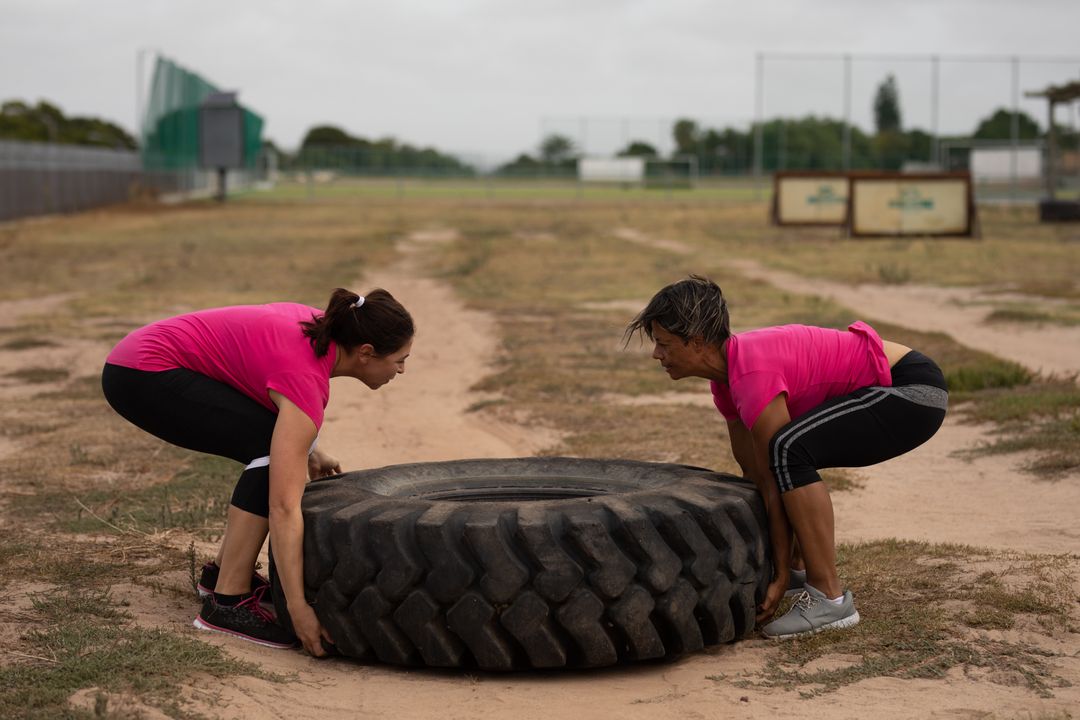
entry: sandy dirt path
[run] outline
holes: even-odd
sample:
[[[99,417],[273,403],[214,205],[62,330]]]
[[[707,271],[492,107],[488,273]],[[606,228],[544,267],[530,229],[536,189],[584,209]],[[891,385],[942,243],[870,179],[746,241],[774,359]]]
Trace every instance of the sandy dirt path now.
[[[209,715],[225,718],[306,718],[357,717],[430,718],[749,718],[958,718],[1029,717],[1033,711],[1063,718],[1080,704],[1080,664],[1074,636],[1042,643],[1067,656],[1053,661],[1059,674],[1075,684],[1045,701],[1015,687],[981,681],[978,671],[953,670],[942,680],[871,679],[817,698],[803,699],[794,691],[740,688],[737,681],[762,670],[768,644],[756,638],[717,648],[670,665],[647,665],[580,673],[470,675],[359,665],[344,660],[318,661],[297,652],[273,651],[214,635],[200,634],[200,639],[220,645],[239,658],[257,661],[265,670],[295,674],[296,680],[280,684],[247,677],[223,682],[211,679],[191,698]],[[364,283],[385,285],[418,317],[418,338],[406,375],[374,394],[361,387],[336,387],[322,443],[352,468],[418,460],[530,454],[547,442],[520,428],[494,426],[465,411],[478,397],[467,388],[486,373],[497,344],[492,319],[465,309],[446,286],[423,276],[420,259],[425,245],[449,238],[442,232],[413,235],[402,245],[403,261]],[[1056,485],[1025,480],[1011,467],[1017,459],[957,460],[952,451],[979,441],[984,430],[950,422],[937,438],[918,452],[874,469],[865,489],[843,495],[836,502],[842,540],[891,536],[1035,550],[1051,549],[1067,539],[1075,550],[1075,532],[1053,522],[1052,510],[1071,515],[1077,498],[1064,481]],[[190,624],[191,604],[178,601],[165,611],[165,622],[178,627]],[[161,623],[160,601],[148,596],[145,603],[133,598],[133,606],[151,608],[146,621]],[[1017,513],[1018,492],[1036,509]],[[839,668],[853,659],[832,657],[820,661]],[[947,480],[955,487],[941,490]]]
[[[469,412],[469,407],[486,397],[470,388],[488,374],[499,347],[494,319],[482,313],[468,310],[448,286],[423,275],[422,256],[433,245],[454,239],[453,231],[431,231],[412,234],[398,245],[403,259],[375,276],[359,280],[356,292],[365,292],[376,286],[389,290],[412,314],[418,329],[410,357],[406,360],[406,372],[375,392],[349,378],[334,378],[320,447],[340,460],[345,471],[410,462],[422,462],[473,457],[493,458],[531,455],[558,439],[549,432],[496,423],[480,414]]]

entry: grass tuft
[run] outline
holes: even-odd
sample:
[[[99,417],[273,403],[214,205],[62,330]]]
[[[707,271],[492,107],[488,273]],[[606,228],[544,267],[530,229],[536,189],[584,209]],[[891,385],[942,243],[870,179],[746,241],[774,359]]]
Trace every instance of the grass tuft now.
[[[206,673],[215,677],[248,675],[269,679],[278,679],[259,670],[256,665],[231,659],[219,647],[158,628],[147,629],[130,624],[130,615],[106,592],[71,589],[33,598],[33,611],[37,617],[36,627],[21,638],[24,661],[0,668],[0,717],[51,718],[69,714],[68,699],[78,689],[98,688],[107,693],[136,692],[143,702],[186,715],[177,700],[180,683],[196,673]]]
[[[55,347],[56,343],[52,341],[43,339],[28,337],[21,337],[6,341],[0,345],[0,350],[9,351],[17,351],[49,347]]]
[[[69,371],[62,368],[34,367],[22,368],[5,374],[5,377],[11,378],[20,382],[30,384],[41,384],[57,382],[68,379]]]
[[[855,595],[862,621],[850,630],[831,632],[773,645],[763,677],[753,685],[798,689],[809,698],[873,677],[939,678],[955,667],[982,668],[1030,690],[1035,696],[1048,697],[1065,681],[1055,674],[1051,655],[1023,641],[1005,640],[984,631],[1012,629],[1022,624],[1030,628],[1068,628],[1073,605],[1079,600],[1069,584],[1077,566],[1074,557],[1040,558],[988,552],[959,546],[889,540],[838,547],[839,569]],[[853,656],[858,660],[837,669],[811,670],[806,666],[827,655]]]

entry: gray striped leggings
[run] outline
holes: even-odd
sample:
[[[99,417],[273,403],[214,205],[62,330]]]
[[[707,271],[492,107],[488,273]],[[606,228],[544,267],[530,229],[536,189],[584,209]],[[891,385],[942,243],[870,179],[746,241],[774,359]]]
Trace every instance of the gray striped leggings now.
[[[920,353],[911,351],[892,367],[892,387],[865,387],[843,396],[832,398],[782,427],[770,441],[770,467],[782,493],[820,481],[819,469],[836,467],[863,467],[876,464],[908,452],[931,438],[941,426],[948,407],[948,393],[942,372],[934,362]]]

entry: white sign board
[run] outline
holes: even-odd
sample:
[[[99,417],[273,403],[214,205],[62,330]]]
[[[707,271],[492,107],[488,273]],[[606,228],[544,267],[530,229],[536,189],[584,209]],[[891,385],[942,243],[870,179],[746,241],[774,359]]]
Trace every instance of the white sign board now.
[[[865,178],[853,177],[851,186],[852,200],[851,230],[853,235],[970,235],[972,224],[969,185],[966,177],[944,177],[939,179],[919,178]]]
[[[847,215],[848,193],[848,178],[824,175],[822,176],[778,176],[776,184],[777,199],[776,201],[777,223],[784,224],[844,225]]]
[[[975,148],[971,151],[970,172],[975,182],[1000,181],[1010,180],[1013,176],[1013,160],[1015,156],[1015,169],[1017,179],[1038,179],[1042,177],[1042,153],[1039,147],[1019,147],[1015,151],[1011,148]]]
[[[633,183],[640,183],[644,181],[646,161],[643,157],[626,157],[624,158],[582,158],[578,160],[578,171],[579,179],[584,182]]]

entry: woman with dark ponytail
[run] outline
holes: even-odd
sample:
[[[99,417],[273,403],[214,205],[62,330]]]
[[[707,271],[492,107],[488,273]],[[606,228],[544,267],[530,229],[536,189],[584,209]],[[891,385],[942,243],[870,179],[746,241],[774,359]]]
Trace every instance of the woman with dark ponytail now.
[[[293,647],[298,639],[313,656],[325,655],[322,639],[332,641],[305,600],[303,588],[303,519],[299,505],[307,480],[342,472],[337,460],[315,446],[328,400],[330,377],[354,377],[374,391],[404,371],[415,331],[411,316],[389,292],[378,288],[364,296],[339,288],[333,292],[325,311],[295,303],[226,307],[195,312],[155,322],[128,335],[109,353],[101,379],[106,399],[121,416],[146,431],[177,446],[230,458],[245,464],[231,498],[225,533],[216,560],[204,565],[198,587],[204,603],[194,623],[197,628],[227,633],[270,647]],[[296,636],[280,626],[262,604],[269,604],[266,579],[255,573],[256,560],[268,533]]]

